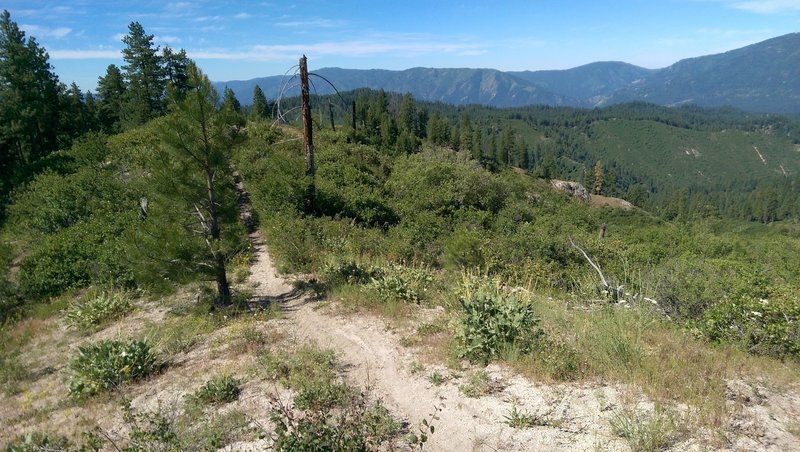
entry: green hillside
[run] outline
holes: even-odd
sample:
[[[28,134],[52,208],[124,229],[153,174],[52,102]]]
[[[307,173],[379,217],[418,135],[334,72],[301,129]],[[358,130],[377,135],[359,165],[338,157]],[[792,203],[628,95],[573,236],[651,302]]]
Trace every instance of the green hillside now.
[[[791,177],[800,174],[800,150],[789,138],[772,135],[734,130],[704,131],[684,129],[649,120],[606,120],[594,122],[590,127],[586,147],[597,150],[599,156],[615,161],[639,175],[652,179],[663,190],[689,186],[714,186],[726,182],[773,178],[777,176]]]

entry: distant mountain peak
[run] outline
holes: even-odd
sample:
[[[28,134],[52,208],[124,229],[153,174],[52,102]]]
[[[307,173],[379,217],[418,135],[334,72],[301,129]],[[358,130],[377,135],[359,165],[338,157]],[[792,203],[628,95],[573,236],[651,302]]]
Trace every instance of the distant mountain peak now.
[[[707,107],[729,106],[752,111],[786,113],[800,113],[800,33],[792,33],[723,53],[684,59],[663,69],[649,69],[618,61],[599,61],[564,70],[517,71],[505,72],[487,68],[436,68],[416,67],[398,71],[379,69],[358,70],[328,67],[312,71],[331,81],[339,91],[367,88],[403,93],[410,92],[416,99],[457,104],[481,104],[499,107],[510,107],[537,104],[560,106],[593,107],[632,101],[644,101],[668,106],[692,103]],[[229,86],[244,104],[251,104],[253,88],[257,83],[269,98],[276,98],[285,79],[282,75],[242,81],[216,82],[217,87]],[[318,85],[319,94],[328,94],[333,90],[326,85]],[[284,95],[297,95],[296,90],[291,90]]]

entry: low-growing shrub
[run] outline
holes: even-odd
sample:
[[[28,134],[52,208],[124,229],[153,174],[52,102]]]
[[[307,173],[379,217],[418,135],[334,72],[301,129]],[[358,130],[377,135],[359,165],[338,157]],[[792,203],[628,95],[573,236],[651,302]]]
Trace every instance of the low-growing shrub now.
[[[96,343],[80,347],[78,355],[70,361],[69,366],[72,373],[68,383],[69,394],[71,398],[80,399],[105,391],[111,390],[126,382],[133,381],[147,376],[156,370],[156,358],[146,340],[133,340],[125,342],[117,340],[104,340]]]
[[[728,300],[720,303],[706,311],[702,318],[701,329],[711,341],[740,343],[752,353],[776,356],[800,356],[800,299],[788,289],[777,291],[771,299],[762,298],[742,297],[736,300]]]
[[[390,264],[377,269],[377,275],[372,278],[368,286],[376,291],[384,302],[397,301],[412,303],[420,303],[426,299],[426,292],[434,286],[434,278],[432,273],[426,269],[417,267],[410,267],[399,264]]]
[[[208,381],[192,395],[192,402],[200,406],[207,405],[228,403],[237,399],[241,391],[239,380],[229,375],[224,375]]]
[[[460,347],[460,355],[473,361],[487,361],[512,348],[523,354],[531,351],[544,336],[544,332],[538,327],[539,319],[535,314],[531,301],[521,293],[513,293],[489,282],[479,283],[477,288],[465,285],[464,294],[458,298],[462,309],[458,322],[458,328],[456,332],[456,340]]]
[[[33,431],[24,435],[19,436],[5,446],[6,450],[10,452],[30,452],[68,450],[74,446],[66,437],[53,435],[37,431]]]
[[[107,321],[121,317],[132,309],[131,297],[129,293],[125,292],[103,291],[99,292],[93,291],[70,305],[65,314],[65,320],[68,326],[77,329],[85,331],[102,324]]]
[[[664,450],[681,439],[681,432],[674,417],[657,406],[653,412],[648,414],[638,413],[631,409],[626,408],[616,413],[611,420],[611,425],[615,434],[626,439],[633,452],[640,452]]]

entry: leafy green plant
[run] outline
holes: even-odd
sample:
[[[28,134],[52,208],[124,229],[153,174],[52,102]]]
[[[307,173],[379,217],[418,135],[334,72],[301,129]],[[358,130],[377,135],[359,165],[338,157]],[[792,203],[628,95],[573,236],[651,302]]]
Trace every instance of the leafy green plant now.
[[[121,317],[132,309],[131,297],[129,293],[125,292],[109,291],[92,291],[70,305],[67,310],[64,317],[68,326],[84,331],[96,327],[109,320]]]
[[[800,298],[789,290],[785,289],[776,292],[770,299],[762,298],[742,297],[720,303],[706,311],[702,318],[701,329],[711,341],[740,343],[753,353],[777,356],[800,356]]]
[[[434,371],[433,373],[429,375],[427,379],[431,383],[436,386],[440,386],[448,380],[448,377],[438,371]]]
[[[522,353],[530,352],[544,336],[544,332],[537,327],[539,320],[530,301],[518,293],[512,293],[493,283],[481,283],[477,288],[465,286],[464,294],[459,298],[461,309],[456,337],[462,356],[474,361],[487,361],[512,348]]]
[[[368,286],[374,289],[384,301],[399,301],[413,303],[419,303],[426,298],[426,292],[433,287],[434,279],[432,273],[426,269],[415,267],[410,267],[399,264],[391,264],[379,268],[374,276]]]
[[[132,340],[124,342],[117,340],[104,340],[97,343],[79,347],[78,355],[70,361],[69,366],[72,373],[68,383],[69,396],[76,399],[85,398],[101,392],[111,390],[124,383],[143,378],[155,371],[157,367],[156,358],[146,340]]]
[[[491,378],[491,377],[486,371],[481,369],[470,373],[465,383],[460,386],[461,393],[468,397],[475,398],[494,393],[502,390],[504,386],[500,381]]]
[[[49,450],[67,450],[74,446],[66,437],[52,435],[38,431],[35,431],[22,435],[5,445],[6,450],[10,452],[35,452]]]
[[[400,431],[400,425],[379,402],[370,402],[366,393],[357,390],[338,380],[335,357],[331,351],[302,348],[291,354],[284,352],[274,354],[266,351],[258,359],[267,375],[294,390],[295,394],[292,402],[285,402],[276,396],[270,400],[271,418],[276,427],[273,436],[275,450],[369,450],[378,448],[382,443],[396,436]]]
[[[435,434],[435,422],[440,419],[439,414],[444,408],[444,404],[440,404],[433,407],[434,411],[426,418],[422,419],[417,427],[418,433],[410,432],[408,436],[409,443],[420,450],[423,450],[425,445],[429,439],[429,435]]]
[[[237,379],[229,375],[225,375],[211,379],[208,381],[194,393],[191,397],[192,402],[201,406],[207,405],[228,403],[237,399],[241,391],[240,386],[241,382]]]
[[[162,409],[155,411],[142,411],[138,412],[132,409],[129,402],[125,402],[122,407],[123,420],[129,430],[129,443],[126,450],[148,450],[177,451],[182,450],[182,446],[177,429],[177,416],[168,414]]]

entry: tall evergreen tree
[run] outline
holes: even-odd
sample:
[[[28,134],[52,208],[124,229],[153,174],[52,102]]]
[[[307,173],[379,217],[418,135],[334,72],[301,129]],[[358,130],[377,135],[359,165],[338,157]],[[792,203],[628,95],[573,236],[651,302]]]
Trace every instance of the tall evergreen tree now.
[[[123,67],[127,86],[124,113],[124,121],[126,126],[133,127],[140,125],[162,114],[164,110],[165,76],[162,64],[163,59],[158,53],[159,47],[153,44],[153,35],[146,34],[142,25],[138,22],[132,22],[129,26],[129,34],[121,39],[126,46],[122,51],[126,63]]]
[[[17,165],[36,160],[57,149],[61,106],[58,78],[53,72],[45,49],[39,46],[33,37],[27,38],[15,22],[11,21],[9,12],[4,10],[0,18],[0,175],[10,174]]]
[[[229,110],[237,113],[241,113],[241,105],[238,99],[237,99],[233,90],[226,86],[224,89],[223,100],[223,108],[227,108]]]
[[[597,195],[601,195],[603,193],[605,180],[604,170],[602,162],[598,160],[594,167],[594,180],[593,193]]]
[[[181,97],[185,94],[188,88],[188,79],[187,68],[193,61],[187,56],[186,51],[182,49],[176,53],[168,46],[164,47],[162,54],[164,73],[167,82],[170,89],[174,90],[176,96]]]
[[[171,197],[179,196],[182,203],[179,209],[170,210],[184,212],[193,218],[192,225],[186,227],[186,234],[199,234],[206,246],[206,251],[198,256],[191,256],[191,260],[200,268],[206,268],[216,282],[218,291],[218,304],[224,306],[231,302],[230,288],[226,274],[226,261],[230,252],[224,240],[223,230],[235,227],[237,220],[237,205],[231,181],[227,174],[230,167],[230,151],[236,137],[233,131],[239,119],[232,111],[219,107],[219,98],[210,81],[193,63],[187,67],[187,91],[185,96],[170,95],[170,112],[161,129],[161,139],[164,145],[158,157],[160,161],[154,169],[160,187]]]
[[[269,108],[267,100],[262,90],[258,84],[254,88],[253,97],[253,101],[251,113],[251,118],[256,119],[265,119],[269,117]]]
[[[107,67],[106,74],[98,78],[98,95],[100,99],[98,110],[100,125],[103,131],[110,134],[116,133],[121,130],[121,124],[126,96],[126,87],[122,72],[117,66],[112,64]]]

